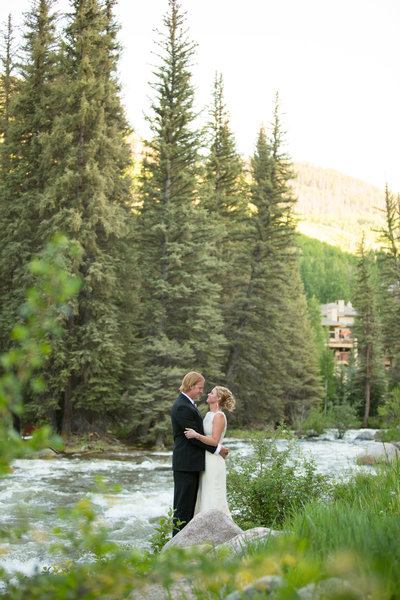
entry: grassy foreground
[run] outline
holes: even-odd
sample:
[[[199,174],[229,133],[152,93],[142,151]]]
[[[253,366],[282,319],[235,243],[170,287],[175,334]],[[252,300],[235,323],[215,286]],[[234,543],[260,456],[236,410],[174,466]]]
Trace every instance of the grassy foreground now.
[[[349,483],[338,484],[329,500],[315,500],[296,510],[284,524],[284,534],[274,538],[262,546],[249,548],[244,555],[235,557],[228,552],[215,552],[210,548],[172,549],[166,552],[154,554],[140,552],[134,549],[118,547],[108,540],[107,532],[98,523],[92,506],[86,500],[67,517],[74,520],[74,530],[65,537],[60,531],[60,546],[65,552],[65,562],[50,572],[40,573],[31,578],[21,577],[12,581],[4,573],[0,597],[10,600],[79,599],[86,600],[99,599],[146,598],[150,585],[159,592],[170,590],[172,598],[222,599],[235,590],[241,590],[259,578],[269,575],[280,576],[285,584],[272,597],[292,600],[300,598],[296,590],[331,577],[345,581],[349,586],[346,593],[328,592],[323,596],[314,596],[331,600],[363,598],[370,600],[396,600],[400,594],[400,464],[398,460],[388,466],[381,466],[367,474],[356,475]],[[75,559],[83,552],[89,552],[94,562],[83,564]],[[185,581],[190,583],[190,596],[181,596],[177,589]]]

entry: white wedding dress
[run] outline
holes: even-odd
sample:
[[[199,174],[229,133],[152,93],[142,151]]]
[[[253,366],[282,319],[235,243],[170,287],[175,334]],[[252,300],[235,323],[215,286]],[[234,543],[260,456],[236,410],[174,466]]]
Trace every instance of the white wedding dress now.
[[[229,516],[231,516],[228,507],[226,497],[226,468],[225,461],[221,456],[205,451],[205,471],[200,473],[199,487],[194,514],[211,509],[219,509]],[[204,434],[207,436],[212,436],[213,420],[216,414],[220,413],[224,415],[225,425],[220,438],[220,443],[222,443],[227,427],[227,422],[225,414],[221,411],[215,412],[208,412],[203,420]]]

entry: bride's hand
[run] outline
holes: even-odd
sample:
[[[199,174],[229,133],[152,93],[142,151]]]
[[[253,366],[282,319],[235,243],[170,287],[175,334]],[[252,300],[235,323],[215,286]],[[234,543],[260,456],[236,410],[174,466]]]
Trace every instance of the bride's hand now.
[[[197,435],[196,431],[190,428],[186,428],[184,433],[186,437],[186,438],[191,439],[197,437]]]

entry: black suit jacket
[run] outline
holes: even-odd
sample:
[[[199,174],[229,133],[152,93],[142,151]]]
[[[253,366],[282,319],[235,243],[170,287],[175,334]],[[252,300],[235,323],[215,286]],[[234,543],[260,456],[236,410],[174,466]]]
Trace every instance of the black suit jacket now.
[[[204,434],[202,417],[197,409],[186,396],[181,393],[173,404],[171,411],[171,419],[174,439],[173,460],[172,467],[174,471],[203,471],[205,468],[205,450],[215,453],[216,446],[210,446],[203,443],[196,439],[187,439],[184,433],[185,428],[189,427],[202,434]]]

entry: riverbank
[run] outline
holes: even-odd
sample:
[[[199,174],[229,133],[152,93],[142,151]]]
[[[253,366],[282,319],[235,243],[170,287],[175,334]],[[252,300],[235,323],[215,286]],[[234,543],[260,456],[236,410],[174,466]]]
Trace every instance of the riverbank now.
[[[115,452],[144,451],[144,452],[171,451],[173,447],[173,443],[161,446],[127,443],[111,434],[101,434],[93,432],[88,434],[76,435],[60,440],[61,447],[53,450],[58,454],[68,456],[79,454],[98,456]],[[323,438],[325,434],[328,439],[341,438],[335,428],[329,428],[318,431],[313,430],[305,431],[296,431],[280,426],[276,429],[268,428],[250,430],[237,428],[229,430],[227,439],[231,439],[247,441],[264,439],[287,440],[293,439],[302,440]],[[390,442],[400,448],[400,432],[381,429],[371,429],[359,427],[355,427],[347,430],[352,432],[359,431],[360,439]],[[365,432],[375,432],[368,437]],[[342,436],[347,434],[342,432]]]
[[[145,584],[158,584],[163,589],[182,578],[189,580],[194,590],[190,598],[221,599],[263,578],[278,577],[287,585],[285,599],[298,597],[288,593],[288,589],[316,585],[332,577],[348,582],[356,592],[345,597],[349,600],[397,600],[400,558],[397,541],[400,535],[400,467],[398,463],[376,470],[372,467],[357,470],[351,480],[340,484],[332,503],[314,503],[298,511],[286,528],[287,535],[259,548],[252,547],[243,557],[232,557],[198,549],[184,553],[162,553],[161,557],[149,555],[147,543],[172,500],[171,451],[154,452],[117,450],[117,444],[111,443],[109,449],[114,448],[114,460],[98,457],[92,461],[89,456],[69,456],[56,461],[36,460],[17,460],[13,472],[4,480],[0,496],[2,507],[0,511],[8,526],[16,525],[21,530],[21,505],[32,523],[19,540],[15,540],[15,560],[19,559],[27,578],[20,578],[17,589],[8,588],[3,597],[9,600],[40,600],[44,598],[80,597],[112,600],[133,599],[134,590],[139,592]],[[355,441],[359,431],[351,431],[344,440],[322,439],[299,443],[305,451],[311,451],[325,472],[343,471],[347,460],[363,449],[368,442]],[[63,557],[46,559],[44,544],[56,527],[61,538],[57,543]],[[233,457],[237,460],[248,450],[248,442],[229,439]],[[76,521],[60,521],[55,503],[65,511],[70,506]],[[95,489],[95,482],[101,476],[108,490]],[[3,554],[2,564],[13,569],[12,559]],[[91,564],[86,566],[81,559],[89,551]],[[338,596],[326,594],[323,599],[337,600]],[[96,522],[107,527],[107,534],[97,527]],[[31,569],[39,563],[40,569],[34,576]],[[278,447],[286,445],[283,439]]]
[[[139,447],[135,447],[129,446],[120,440],[113,436],[108,434],[99,434],[95,432],[78,436],[74,435],[69,438],[63,439],[63,446],[59,453],[66,455],[81,454],[96,454],[107,453],[111,451],[115,451],[119,452],[131,449],[139,449]]]

